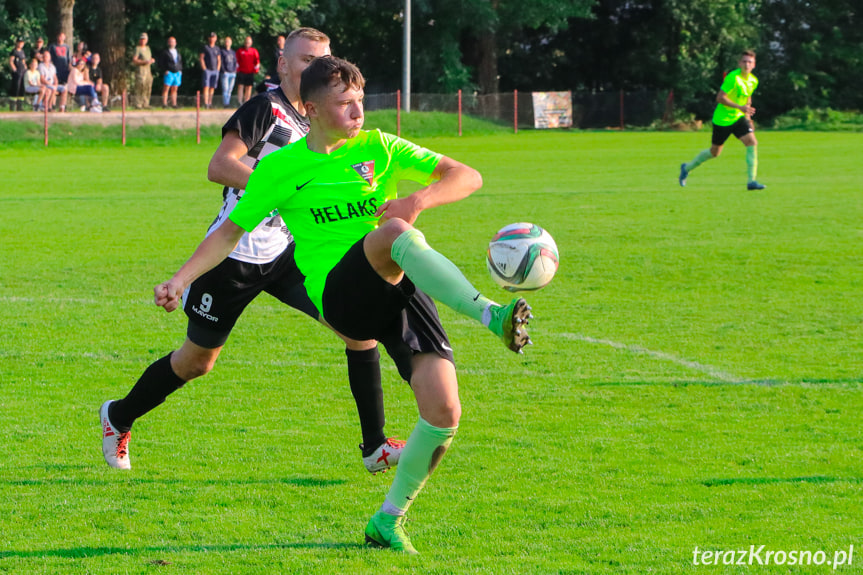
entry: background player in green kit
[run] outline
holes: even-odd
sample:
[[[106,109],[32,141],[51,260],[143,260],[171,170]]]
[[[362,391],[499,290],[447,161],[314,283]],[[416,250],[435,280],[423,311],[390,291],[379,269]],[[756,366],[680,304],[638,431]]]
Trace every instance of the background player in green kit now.
[[[531,309],[521,297],[502,307],[481,295],[449,260],[426,244],[423,234],[411,225],[422,210],[464,199],[483,184],[480,174],[466,165],[380,131],[363,131],[363,76],[353,64],[330,56],[315,59],[302,74],[301,97],[312,125],[307,137],[264,158],[250,177],[246,192],[228,219],[201,243],[193,255],[170,280],[155,287],[155,302],[169,311],[175,309],[185,286],[227,256],[241,235],[276,209],[296,238],[296,262],[305,276],[308,295],[334,329],[351,338],[376,339],[388,347],[409,346],[413,353],[411,387],[417,401],[420,418],[402,453],[393,483],[380,510],[374,514],[364,531],[367,543],[416,554],[404,527],[405,513],[446,451],[456,433],[461,410],[452,351],[430,296],[484,324],[512,350],[517,352],[530,341],[525,330]],[[411,180],[428,185],[406,197],[398,199],[396,187],[399,180]]]
[[[751,73],[755,66],[755,53],[751,51],[744,51],[739,61],[739,68],[729,73],[725,78],[717,95],[717,105],[713,117],[712,144],[710,148],[702,151],[690,162],[680,165],[679,184],[685,187],[689,173],[704,162],[720,155],[724,144],[730,135],[734,135],[746,146],[746,159],[748,174],[747,190],[760,190],[767,187],[757,182],[757,143],[751,118],[755,113],[755,108],[751,106],[752,95],[758,85],[758,79]]]

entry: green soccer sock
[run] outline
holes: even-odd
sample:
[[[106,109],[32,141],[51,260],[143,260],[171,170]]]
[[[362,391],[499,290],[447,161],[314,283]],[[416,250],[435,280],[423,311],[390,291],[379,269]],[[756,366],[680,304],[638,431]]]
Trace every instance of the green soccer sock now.
[[[746,146],[746,159],[748,174],[748,182],[756,181],[758,164],[757,153],[757,146]]]
[[[449,428],[441,428],[433,426],[420,417],[406,444],[399,460],[394,480],[381,510],[391,515],[403,515],[408,509],[445,453],[457,431],[457,427]]]
[[[444,256],[430,247],[419,230],[411,229],[401,234],[393,243],[390,256],[401,268],[415,285],[428,295],[460,313],[487,325],[491,316],[485,310],[495,303],[479,293],[456,266]]]
[[[703,163],[713,157],[709,149],[705,149],[698,154],[693,160],[685,165],[686,170],[690,172]]]

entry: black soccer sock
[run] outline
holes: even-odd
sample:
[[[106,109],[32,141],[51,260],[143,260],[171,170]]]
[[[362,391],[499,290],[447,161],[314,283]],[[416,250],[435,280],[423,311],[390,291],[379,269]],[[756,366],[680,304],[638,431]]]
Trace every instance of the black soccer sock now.
[[[346,349],[349,382],[356,404],[359,415],[363,441],[363,456],[370,455],[379,446],[387,440],[384,431],[385,419],[380,364],[380,354],[376,347],[369,350],[358,351]]]
[[[174,373],[170,361],[172,353],[152,363],[144,372],[125,398],[114,402],[110,404],[108,416],[112,424],[121,432],[125,432],[129,430],[136,419],[147,413],[165,401],[166,397],[187,383]]]

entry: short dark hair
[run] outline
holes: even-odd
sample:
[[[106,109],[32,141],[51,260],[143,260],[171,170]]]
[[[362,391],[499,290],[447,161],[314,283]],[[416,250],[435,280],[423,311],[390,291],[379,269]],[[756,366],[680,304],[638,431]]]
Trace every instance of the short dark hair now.
[[[310,100],[321,92],[340,83],[344,84],[346,90],[351,87],[359,89],[364,88],[365,80],[360,71],[355,65],[343,59],[332,56],[322,56],[313,60],[301,74],[300,95],[302,103]]]
[[[756,55],[754,51],[750,50],[745,50],[741,53],[741,57],[745,56],[749,56],[753,58],[754,60],[756,57]]]

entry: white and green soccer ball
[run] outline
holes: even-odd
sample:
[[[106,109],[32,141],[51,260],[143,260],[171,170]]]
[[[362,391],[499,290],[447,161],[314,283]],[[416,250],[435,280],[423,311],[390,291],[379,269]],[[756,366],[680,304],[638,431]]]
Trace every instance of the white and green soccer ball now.
[[[536,290],[545,286],[552,280],[559,266],[559,258],[557,245],[551,235],[538,225],[522,222],[508,225],[503,228],[492,238],[487,251],[487,266],[493,281],[510,292]]]

